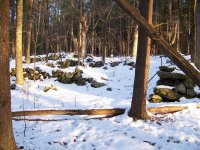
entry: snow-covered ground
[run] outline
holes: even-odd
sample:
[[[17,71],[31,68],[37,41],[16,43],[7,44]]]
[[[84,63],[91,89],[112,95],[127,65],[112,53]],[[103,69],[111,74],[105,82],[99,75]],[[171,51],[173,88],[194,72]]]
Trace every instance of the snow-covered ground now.
[[[61,118],[67,119],[64,121],[38,121],[33,122],[25,121],[13,121],[13,125],[14,133],[17,145],[23,147],[27,150],[60,150],[64,149],[77,150],[99,150],[103,149],[114,150],[126,150],[141,149],[148,150],[153,149],[172,150],[174,149],[179,150],[189,149],[196,150],[200,149],[200,109],[196,109],[195,105],[200,102],[198,98],[190,99],[182,98],[180,102],[168,103],[152,104],[147,101],[147,107],[170,105],[188,105],[189,109],[179,112],[173,114],[152,116],[155,121],[134,121],[126,115],[131,105],[131,101],[132,95],[135,69],[122,64],[126,60],[130,61],[131,58],[109,58],[106,60],[108,69],[98,68],[92,68],[87,65],[81,68],[85,77],[91,77],[106,84],[106,86],[99,88],[92,88],[88,82],[86,86],[79,86],[75,84],[64,84],[60,83],[54,78],[46,79],[42,81],[35,81],[27,80],[24,86],[17,86],[17,89],[11,91],[12,103],[12,111],[27,110],[50,109],[80,109],[103,108],[126,108],[126,113],[122,115],[110,118],[98,119],[91,119],[91,116],[35,116],[35,118],[48,119],[56,119]],[[153,77],[161,63],[161,58],[152,56],[149,77],[149,79]],[[148,95],[152,93],[159,76],[155,76],[150,82],[148,88]],[[50,73],[58,68],[51,68],[46,66],[44,62],[39,62],[35,64],[42,69]],[[43,90],[45,86],[50,86],[52,85],[56,87],[57,91],[51,90],[44,92]],[[108,64],[112,61],[121,61],[120,66],[112,67]],[[63,71],[74,71],[76,67],[69,67]],[[14,59],[10,63],[11,68],[15,66]],[[163,57],[162,64],[166,63],[168,59]],[[33,64],[27,65],[24,64],[24,67],[33,67]],[[15,78],[12,77],[10,82],[14,82]],[[107,88],[112,88],[112,91],[108,91]],[[197,92],[199,90],[196,86]],[[94,58],[98,60],[99,58]]]

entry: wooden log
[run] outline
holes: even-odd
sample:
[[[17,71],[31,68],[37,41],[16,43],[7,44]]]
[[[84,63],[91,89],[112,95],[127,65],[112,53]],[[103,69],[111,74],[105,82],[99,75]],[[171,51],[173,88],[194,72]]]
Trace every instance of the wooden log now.
[[[96,109],[80,110],[40,110],[26,111],[22,111],[12,112],[12,117],[21,116],[36,116],[53,115],[99,115],[114,116],[123,114],[125,111],[125,109],[122,109],[116,108],[114,109]]]
[[[120,7],[136,20],[146,31],[146,32],[151,39],[155,41],[155,43],[161,47],[163,49],[165,49],[164,52],[184,73],[189,76],[198,87],[200,87],[200,74],[196,69],[196,68],[189,63],[184,57],[171,46],[170,45],[153,27],[154,26],[150,25],[144,17],[140,15],[139,11],[126,0],[113,0],[116,2],[120,5]]]
[[[151,108],[147,108],[148,111],[154,114],[164,114],[173,113],[187,109],[189,108],[186,106],[182,107],[184,106],[165,106],[163,107],[157,107]]]
[[[124,114],[125,113],[125,109],[118,108],[114,108],[112,109],[96,109],[78,110],[40,110],[24,111],[20,111],[12,112],[12,117],[29,116],[39,116],[56,115],[106,115],[102,118],[107,118],[115,116]],[[163,114],[172,113],[184,110],[189,108],[186,106],[164,106],[162,107],[151,107],[147,108],[148,112],[150,112],[154,114]],[[197,104],[196,107],[198,109],[200,109],[200,104]],[[98,119],[99,119],[99,117],[95,118]],[[47,119],[46,119],[47,121],[49,120]]]

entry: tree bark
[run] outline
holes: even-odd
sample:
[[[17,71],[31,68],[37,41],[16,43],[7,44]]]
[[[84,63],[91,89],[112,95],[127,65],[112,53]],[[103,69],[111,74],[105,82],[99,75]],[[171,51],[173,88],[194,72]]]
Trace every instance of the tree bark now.
[[[137,9],[130,5],[127,1],[128,0],[113,0],[115,1],[130,15],[144,28],[145,28],[146,33],[150,38],[154,40],[157,45],[164,49],[165,49],[164,52],[181,70],[193,80],[195,84],[199,87],[200,87],[200,73],[196,70],[194,66],[193,66],[181,55],[171,46],[169,44],[153,27],[153,26],[148,23],[145,18],[141,16]]]
[[[145,30],[145,29],[140,26],[139,27],[138,45],[138,49],[136,62],[135,79],[134,84],[132,101],[131,108],[128,115],[134,119],[147,119],[149,118],[146,110],[146,98],[148,82],[148,76],[150,64],[150,54],[151,42],[150,38],[146,35]],[[143,15],[147,20],[150,25],[152,22],[153,2],[153,0],[140,0],[140,5],[139,7],[141,15]]]
[[[22,57],[22,34],[23,18],[23,0],[18,0],[17,3],[17,14],[16,23],[17,21],[16,30],[16,83],[18,84],[22,84],[20,85],[24,84],[23,75]]]
[[[1,70],[0,77],[0,150],[17,150],[17,149],[14,138],[12,129],[11,110],[11,103],[10,88],[10,84],[9,65],[9,1],[7,0],[1,0],[0,3],[0,14],[1,18],[0,27],[0,66]]]
[[[29,64],[30,64],[30,54],[31,40],[32,25],[33,21],[32,10],[33,0],[28,0],[28,24],[27,39],[27,43],[26,58],[26,63]]]
[[[196,18],[196,43],[195,47],[196,45],[195,51],[196,49],[195,58],[195,63],[196,67],[200,70],[200,0],[197,0],[196,9],[196,16],[195,14]]]

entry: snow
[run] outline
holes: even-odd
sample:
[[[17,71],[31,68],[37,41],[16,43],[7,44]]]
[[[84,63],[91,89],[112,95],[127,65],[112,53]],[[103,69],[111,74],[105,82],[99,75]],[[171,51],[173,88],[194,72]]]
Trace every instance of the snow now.
[[[196,109],[195,105],[200,102],[198,98],[189,99],[181,98],[180,102],[152,104],[147,101],[147,107],[166,106],[172,105],[187,106],[190,108],[173,114],[161,115],[154,115],[149,113],[154,119],[150,121],[141,121],[143,120],[133,121],[127,114],[130,108],[132,95],[135,69],[129,66],[123,65],[123,61],[135,61],[134,59],[117,57],[118,58],[107,58],[106,61],[108,69],[98,68],[91,68],[87,65],[81,68],[84,77],[91,77],[98,81],[106,84],[106,86],[99,88],[92,88],[88,82],[86,86],[79,86],[75,84],[64,84],[57,82],[55,78],[45,79],[42,81],[33,81],[27,80],[24,86],[17,85],[17,89],[11,91],[12,111],[48,109],[71,109],[114,108],[126,108],[126,113],[122,115],[110,118],[98,119],[93,119],[98,116],[42,116],[27,117],[29,118],[52,119],[61,119],[62,121],[13,121],[13,129],[17,145],[22,146],[27,150],[42,150],[46,149],[51,150],[62,150],[66,149],[73,150],[98,150],[102,149],[117,150],[129,150],[138,149],[153,150],[157,149],[166,150],[186,150],[190,149],[194,150],[200,149],[200,109]],[[161,58],[157,56],[152,56],[149,75],[149,79],[153,78],[161,63]],[[45,65],[45,62],[37,62],[36,66],[49,73],[59,68],[51,68]],[[158,79],[157,75],[149,82],[148,89],[148,95],[152,93]],[[58,91],[50,90],[46,92],[43,91],[44,87],[54,85]],[[120,66],[112,67],[108,64],[113,61],[120,61]],[[61,70],[69,72],[74,71],[75,67],[71,67]],[[15,61],[11,59],[10,64],[11,68],[15,66]],[[162,64],[166,63],[168,59],[162,57]],[[24,67],[29,67],[34,68],[33,64],[28,65],[24,63]],[[110,86],[113,91],[106,91]],[[14,82],[15,78],[11,77],[11,82]],[[100,60],[100,58],[95,58],[95,61]],[[67,55],[68,58],[72,58],[71,55]],[[199,92],[198,86],[195,91]]]

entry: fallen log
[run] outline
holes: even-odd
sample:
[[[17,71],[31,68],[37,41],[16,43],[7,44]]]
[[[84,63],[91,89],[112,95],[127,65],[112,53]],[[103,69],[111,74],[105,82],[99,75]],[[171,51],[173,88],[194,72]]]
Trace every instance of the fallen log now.
[[[12,117],[21,116],[37,116],[54,115],[102,115],[111,116],[115,116],[119,115],[124,114],[125,110],[125,109],[116,108],[114,109],[95,109],[79,110],[40,110],[24,111],[20,111],[12,112]]]
[[[144,17],[140,15],[139,11],[126,0],[113,0],[118,3],[123,10],[125,11],[132,17],[145,29],[148,36],[158,45],[163,49],[165,49],[164,52],[183,72],[191,78],[198,87],[200,87],[200,74],[195,67],[190,64],[184,57],[171,46],[170,45],[153,27],[154,26],[150,25]]]
[[[115,108],[111,109],[96,109],[78,110],[40,110],[24,111],[20,111],[12,112],[12,117],[32,116],[38,116],[57,115],[106,115],[101,118],[102,117],[90,118],[87,119],[91,119],[108,118],[113,117],[119,115],[121,115],[125,113],[125,109],[118,108]],[[183,110],[188,109],[188,106],[165,106],[161,107],[151,107],[147,108],[148,112],[155,114],[165,114],[178,112]],[[197,104],[195,108],[200,109],[200,104]],[[60,119],[52,120],[52,121],[56,121],[56,120],[60,121],[64,119],[58,120]],[[42,121],[43,120],[38,119],[39,120],[35,119],[35,121]],[[47,121],[51,121],[47,119],[45,120]],[[17,120],[17,118],[15,118],[13,119]],[[22,118],[21,118],[22,120],[24,119]],[[63,120],[68,120],[66,119],[65,119]],[[20,119],[19,117],[18,120]]]
[[[165,106],[163,107],[157,107],[151,108],[147,108],[148,111],[154,114],[164,114],[173,113],[187,109],[189,108],[186,106],[182,107],[184,106]]]

